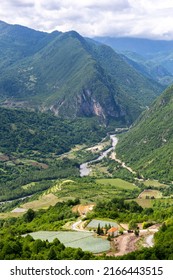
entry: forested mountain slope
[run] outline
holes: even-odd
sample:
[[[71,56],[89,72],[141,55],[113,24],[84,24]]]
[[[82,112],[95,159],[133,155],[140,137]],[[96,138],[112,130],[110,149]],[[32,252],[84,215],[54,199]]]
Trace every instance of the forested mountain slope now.
[[[146,111],[141,116],[136,123],[122,138],[117,147],[117,152],[120,157],[130,165],[132,166],[142,174],[148,177],[168,181],[173,181],[173,171],[172,167],[173,163],[173,86],[171,86],[155,101],[151,108]]]
[[[98,124],[98,120],[94,119],[85,119],[65,120],[49,114],[37,112],[32,112],[10,109],[0,108],[0,118],[1,122],[0,131],[0,201],[12,199],[34,193],[49,187],[49,183],[43,180],[61,178],[79,175],[79,163],[75,160],[70,160],[67,158],[63,160],[59,160],[59,155],[69,151],[71,149],[78,144],[82,144],[91,145],[98,142],[105,136],[106,132],[104,128]],[[34,186],[28,189],[22,188],[22,186],[34,181],[38,182],[37,188]]]
[[[31,151],[37,151],[44,154],[49,153],[53,153],[57,155],[66,152],[71,148],[77,144],[81,144],[85,143],[90,144],[98,141],[105,136],[105,132],[104,128],[100,127],[95,119],[83,120],[85,119],[68,120],[64,120],[49,114],[37,112],[31,112],[19,110],[0,108],[0,116],[1,120],[0,133],[0,152],[8,153],[9,154],[13,152],[18,153],[24,153],[28,154],[33,152]],[[89,133],[90,137],[87,137]]]
[[[148,76],[164,85],[168,85],[172,84],[173,80],[173,67],[172,63],[173,53],[173,40],[158,40],[141,38],[119,37],[96,37],[95,40],[108,45],[112,47],[116,52],[121,53],[130,59],[128,62],[140,72],[145,75]]]
[[[159,95],[163,88],[161,85],[155,82],[139,73],[109,47],[94,42],[84,38],[74,31],[64,33],[58,32],[54,32],[50,34],[37,31],[16,25],[9,25],[0,21],[0,28],[2,32],[0,39],[0,43],[2,52],[0,56],[1,75],[0,76],[0,104],[7,107],[17,107],[33,109],[38,109],[42,111],[51,110],[56,115],[66,117],[90,117],[97,116],[100,120],[106,124],[113,120],[119,124],[126,125],[132,123],[140,113],[146,105],[148,105]]]

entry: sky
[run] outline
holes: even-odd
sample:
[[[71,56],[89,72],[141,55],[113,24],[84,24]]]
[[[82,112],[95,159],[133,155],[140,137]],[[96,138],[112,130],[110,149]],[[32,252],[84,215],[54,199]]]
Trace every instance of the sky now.
[[[37,30],[49,32],[56,30],[64,32],[74,30],[87,37],[103,36],[118,37],[135,37],[155,39],[173,40],[173,0],[1,0],[0,5],[0,20],[4,21],[11,24],[20,24]]]

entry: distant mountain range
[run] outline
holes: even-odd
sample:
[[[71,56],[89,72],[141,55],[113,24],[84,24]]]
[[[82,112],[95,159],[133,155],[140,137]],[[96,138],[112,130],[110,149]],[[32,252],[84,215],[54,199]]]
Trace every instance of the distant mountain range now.
[[[90,39],[84,38],[74,31],[64,33],[56,31],[51,33],[40,32],[18,25],[10,25],[4,22],[0,21],[0,104],[1,106],[44,111],[51,111],[57,116],[72,118],[81,117],[97,117],[102,123],[107,124],[113,122],[119,125],[130,125],[139,115],[161,92],[165,87],[149,75],[148,76],[131,64],[125,58],[118,54],[110,47],[96,42]]]
[[[151,107],[142,114],[134,126],[122,137],[120,142],[117,147],[117,152],[120,157],[127,163],[134,167],[141,174],[145,176],[145,177],[158,179],[166,181],[173,181],[173,113],[173,86],[170,86],[154,103]]]
[[[115,51],[124,55],[128,58],[128,62],[125,58],[126,61],[141,73],[146,76],[156,80],[160,83],[164,85],[168,85],[173,82],[173,41],[159,40],[154,40],[135,38],[128,38],[100,37],[96,37],[95,40],[108,45],[112,47]]]

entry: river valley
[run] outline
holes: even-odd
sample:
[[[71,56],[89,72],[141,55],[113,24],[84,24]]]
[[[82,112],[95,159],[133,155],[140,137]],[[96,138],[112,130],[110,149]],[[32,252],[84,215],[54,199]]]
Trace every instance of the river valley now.
[[[84,163],[80,165],[80,175],[81,177],[86,176],[88,176],[90,174],[91,170],[90,164],[100,161],[105,157],[107,157],[110,152],[114,150],[118,142],[118,137],[117,139],[116,135],[110,135],[110,138],[112,142],[111,144],[112,146],[108,149],[103,152],[102,153],[97,159],[89,161],[89,162]]]

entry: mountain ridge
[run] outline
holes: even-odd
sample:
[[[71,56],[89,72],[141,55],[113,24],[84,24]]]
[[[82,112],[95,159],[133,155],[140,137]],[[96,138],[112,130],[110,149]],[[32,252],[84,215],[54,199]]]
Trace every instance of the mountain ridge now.
[[[142,71],[142,74],[149,76],[160,83],[167,86],[173,83],[173,69],[172,65],[173,53],[173,40],[158,40],[141,38],[125,37],[95,37],[94,39],[101,43],[107,44],[113,48],[117,52],[126,56],[130,61],[125,60],[130,63],[130,65],[134,66],[138,71],[140,67],[141,68],[145,68],[145,71]],[[135,67],[134,63],[139,64]]]
[[[7,29],[3,39],[0,36],[0,46],[5,41],[8,48],[3,47],[3,54],[0,58],[1,73],[0,82],[0,105],[8,107],[19,107],[45,111],[51,110],[55,115],[59,116],[72,118],[79,117],[98,117],[102,123],[107,124],[112,121],[124,125],[132,123],[145,107],[151,103],[161,92],[163,88],[161,85],[143,76],[127,63],[108,46],[97,44],[91,40],[87,40],[75,31],[71,31],[63,33],[58,31],[50,33],[41,32],[26,28],[31,36],[26,36],[25,31],[25,27],[7,25]],[[14,35],[15,38],[14,45],[8,46],[8,36],[11,41]],[[4,56],[8,57],[4,65],[2,60]],[[15,57],[15,49],[17,53]],[[13,34],[11,38],[11,31]]]

